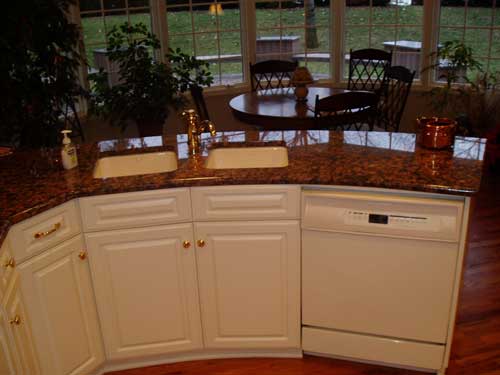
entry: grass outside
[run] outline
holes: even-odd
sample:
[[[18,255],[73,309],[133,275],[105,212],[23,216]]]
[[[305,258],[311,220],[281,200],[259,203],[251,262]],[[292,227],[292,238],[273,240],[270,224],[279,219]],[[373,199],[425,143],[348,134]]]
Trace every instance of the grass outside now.
[[[422,41],[422,28],[423,6],[409,6],[403,7],[387,6],[385,7],[374,7],[371,15],[368,7],[348,7],[346,15],[346,30],[345,50],[371,47],[383,49],[383,42],[393,40],[405,40]],[[166,15],[169,26],[170,46],[198,56],[216,55],[219,48],[222,55],[241,53],[240,23],[239,10],[227,9],[218,21],[220,30],[227,30],[219,34],[215,33],[217,20],[205,10],[195,11],[192,19],[188,12],[171,12]],[[304,39],[304,12],[302,7],[281,10],[273,9],[256,9],[257,36],[293,35],[300,37],[300,52],[305,52]],[[449,27],[463,25],[465,13],[462,7],[442,7],[440,42],[458,39],[464,39],[478,57],[488,55],[490,31],[483,29],[470,29],[464,34],[463,29],[456,29]],[[127,21],[126,15],[106,16],[106,24],[98,17],[82,19],[85,46],[87,46],[87,57],[90,65],[94,67],[93,49],[105,47],[105,34],[114,25]],[[318,49],[307,49],[307,53],[330,52],[329,27],[330,11],[328,7],[316,7],[317,32],[319,43]],[[492,25],[491,8],[479,8],[469,7],[467,13],[467,27],[482,26]],[[213,73],[219,76],[219,71],[224,75],[241,74],[242,68],[241,63],[233,63],[212,64]],[[329,63],[309,62],[308,66],[315,74],[329,74]],[[500,39],[500,28],[494,31],[491,55],[500,59],[500,43],[494,41]],[[150,16],[146,14],[134,14],[129,16],[132,23],[141,22],[150,25]],[[489,71],[500,71],[500,60],[490,60]],[[496,11],[496,17],[493,21],[494,26],[500,27],[500,12]],[[190,33],[193,28],[198,34],[193,37],[179,34]],[[402,26],[398,29],[390,25],[396,23]],[[484,60],[480,60],[486,69],[488,63]],[[366,26],[371,18],[372,28]]]

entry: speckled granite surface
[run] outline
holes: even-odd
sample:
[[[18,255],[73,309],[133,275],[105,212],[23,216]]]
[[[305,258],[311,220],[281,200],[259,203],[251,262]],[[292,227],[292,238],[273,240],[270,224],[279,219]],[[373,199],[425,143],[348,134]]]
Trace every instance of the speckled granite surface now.
[[[316,184],[362,186],[465,195],[472,195],[479,190],[482,171],[482,162],[486,141],[473,138],[456,138],[453,150],[437,151],[424,150],[419,147],[415,134],[366,132],[287,131],[270,131],[266,132],[220,132],[214,137],[203,133],[202,154],[198,158],[189,157],[186,134],[168,138],[157,137],[103,142],[79,147],[79,168],[66,172],[60,167],[59,150],[17,153],[0,158],[0,244],[10,225],[77,197],[173,187],[248,184]],[[289,166],[284,168],[211,170],[203,167],[209,148],[227,145],[237,146],[242,144],[265,145],[287,144],[289,156]],[[93,179],[93,171],[96,161],[99,157],[117,154],[148,152],[168,149],[177,151],[179,168],[173,172],[147,175],[101,179]]]

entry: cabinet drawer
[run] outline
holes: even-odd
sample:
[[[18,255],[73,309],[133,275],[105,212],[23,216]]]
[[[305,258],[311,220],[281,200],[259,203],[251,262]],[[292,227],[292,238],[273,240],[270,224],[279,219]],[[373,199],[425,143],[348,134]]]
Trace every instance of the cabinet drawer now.
[[[192,188],[193,210],[194,220],[235,220],[276,219],[280,218],[285,219],[299,219],[300,195],[300,187],[293,185],[282,185],[252,186],[248,185],[246,186],[226,186],[212,187]]]
[[[12,227],[9,233],[9,242],[15,259],[18,263],[41,252],[46,249],[74,236],[81,232],[80,220],[76,201],[71,201],[26,220]]]
[[[6,291],[11,281],[14,274],[14,270],[16,263],[12,253],[8,245],[7,239],[3,244],[0,250],[0,300]]]
[[[117,194],[89,197],[80,199],[81,212],[83,221],[84,231],[87,232],[147,226],[182,222],[191,220],[191,209],[189,189],[185,188],[181,188]]]

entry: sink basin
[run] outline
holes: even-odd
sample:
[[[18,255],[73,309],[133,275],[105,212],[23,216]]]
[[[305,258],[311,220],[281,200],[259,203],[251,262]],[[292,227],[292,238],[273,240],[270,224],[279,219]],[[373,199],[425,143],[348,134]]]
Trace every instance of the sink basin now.
[[[169,152],[160,152],[139,154],[107,157],[102,158],[97,161],[94,171],[94,178],[104,178],[136,175],[167,172],[173,171],[177,169],[177,157],[175,152],[167,151]]]
[[[286,147],[269,147],[250,147],[216,148],[210,151],[206,163],[206,168],[213,169],[251,168],[269,168],[284,167],[288,166],[288,152]]]

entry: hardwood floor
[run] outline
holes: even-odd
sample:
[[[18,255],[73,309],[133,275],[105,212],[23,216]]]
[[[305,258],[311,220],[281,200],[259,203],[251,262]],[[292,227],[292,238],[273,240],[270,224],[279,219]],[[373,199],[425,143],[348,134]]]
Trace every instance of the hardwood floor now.
[[[447,375],[500,375],[500,175],[485,175],[483,187],[477,198],[469,239],[469,249],[466,259],[466,265],[458,310],[457,323],[453,340],[451,358]],[[328,374],[343,375],[414,375],[423,373],[316,357],[306,356],[302,359],[250,359],[208,360],[157,366],[147,368],[107,373],[107,375],[283,375],[324,375]]]

